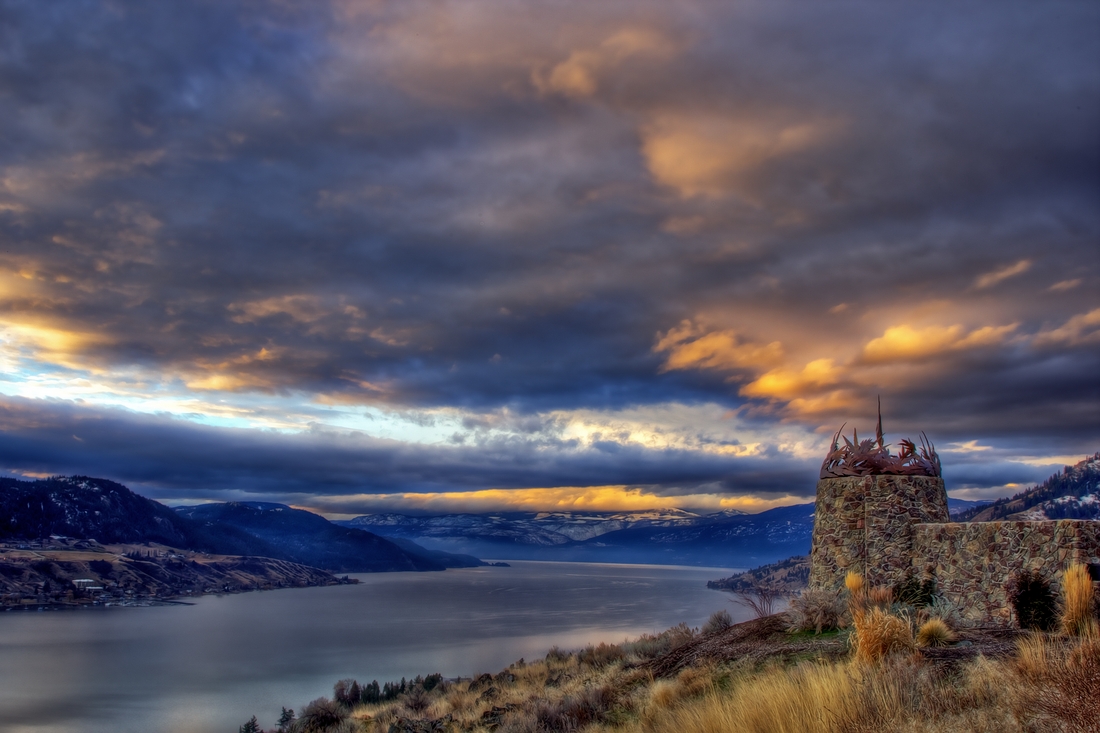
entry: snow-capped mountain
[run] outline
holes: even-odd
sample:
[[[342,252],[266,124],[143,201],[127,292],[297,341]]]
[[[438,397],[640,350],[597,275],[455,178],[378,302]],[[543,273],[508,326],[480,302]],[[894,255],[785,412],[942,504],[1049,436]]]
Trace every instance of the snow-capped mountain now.
[[[956,521],[992,521],[1008,519],[1033,520],[1076,518],[1085,519],[1100,519],[1100,452],[1053,475],[1041,484],[1032,487],[1008,499],[998,500],[991,505],[961,514]]]
[[[537,546],[552,546],[590,539],[610,532],[637,527],[676,527],[716,521],[746,514],[737,510],[727,510],[711,514],[699,514],[677,509],[618,512],[517,512],[478,514],[450,514],[431,516],[416,516],[397,514],[374,514],[361,516],[340,523],[390,536],[485,539]]]
[[[421,517],[395,514],[366,515],[344,522],[347,526],[361,528],[386,536],[412,539],[425,546],[504,559],[570,560],[736,566],[765,557],[773,559],[808,549],[812,528],[813,504],[807,504],[750,515],[736,509],[704,514],[675,509],[627,512],[569,512],[454,514]]]

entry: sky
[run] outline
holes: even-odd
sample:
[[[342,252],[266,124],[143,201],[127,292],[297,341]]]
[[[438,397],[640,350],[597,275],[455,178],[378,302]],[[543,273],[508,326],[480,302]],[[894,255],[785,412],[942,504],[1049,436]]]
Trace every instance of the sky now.
[[[836,430],[873,432],[878,396],[888,441],[926,433],[939,449],[949,494],[970,499],[1009,495],[1100,449],[1100,4],[1092,2],[880,3],[504,0],[316,0],[0,1],[0,473],[27,477],[78,474],[111,478],[162,502],[267,499],[343,517],[378,511],[760,509],[812,499],[820,464]]]

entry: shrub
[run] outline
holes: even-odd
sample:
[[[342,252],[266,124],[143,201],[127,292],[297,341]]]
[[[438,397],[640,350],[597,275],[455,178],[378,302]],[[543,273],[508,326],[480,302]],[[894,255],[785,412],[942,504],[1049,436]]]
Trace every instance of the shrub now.
[[[1056,618],[1056,607],[1055,598],[1049,584],[1037,570],[1028,570],[1017,574],[1009,583],[1007,590],[1008,599],[1014,610],[1020,628],[1048,631],[1054,629]]]
[[[335,733],[342,728],[349,715],[347,708],[335,701],[323,697],[314,700],[305,706],[302,710],[292,729],[295,733]]]
[[[589,645],[578,654],[579,663],[598,668],[602,668],[624,658],[625,654],[622,648],[617,646],[611,645],[602,642],[597,646]]]
[[[901,651],[911,651],[916,649],[909,621],[893,615],[876,606],[854,620],[855,632],[852,638],[855,645],[855,656],[858,661],[870,664],[876,663],[890,654]]]
[[[703,633],[710,634],[726,630],[733,625],[733,620],[728,610],[722,609],[712,614],[702,629]]]
[[[819,635],[822,631],[840,628],[845,608],[839,593],[822,589],[807,589],[791,600],[788,612],[790,623],[788,628],[790,632],[813,631]]]
[[[545,657],[545,660],[549,662],[561,662],[567,660],[570,656],[569,652],[562,651],[556,644],[550,648]]]
[[[933,619],[939,619],[952,628],[958,628],[964,625],[964,620],[957,605],[942,596],[935,596],[930,603],[918,609],[917,616],[918,621],[922,622]]]
[[[1073,564],[1062,575],[1063,595],[1062,628],[1067,635],[1083,635],[1095,630],[1095,622],[1092,616],[1093,592],[1092,581],[1087,568],[1080,564]]]
[[[948,625],[941,618],[932,618],[921,624],[916,637],[916,644],[920,647],[936,647],[945,646],[955,641],[957,637]]]
[[[893,598],[897,601],[917,608],[921,608],[932,603],[936,594],[936,583],[934,578],[929,577],[924,580],[919,580],[910,570],[901,581],[894,585],[892,590]]]

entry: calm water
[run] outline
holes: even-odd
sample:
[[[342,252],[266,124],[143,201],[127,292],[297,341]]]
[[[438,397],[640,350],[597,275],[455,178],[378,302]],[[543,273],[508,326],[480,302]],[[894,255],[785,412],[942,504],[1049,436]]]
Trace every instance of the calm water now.
[[[253,714],[264,727],[273,727],[282,705],[297,709],[318,696],[331,694],[334,681],[347,677],[381,682],[435,672],[451,677],[498,671],[520,658],[541,658],[550,647],[575,648],[599,641],[615,642],[685,622],[698,627],[715,611],[726,607],[735,618],[747,618],[744,610],[730,603],[728,594],[706,589],[705,581],[729,575],[728,569],[592,564],[515,562],[511,568],[475,568],[433,573],[395,573],[359,575],[360,585],[272,591],[196,599],[195,605],[60,612],[0,612],[0,731],[78,733],[153,731],[232,733]]]

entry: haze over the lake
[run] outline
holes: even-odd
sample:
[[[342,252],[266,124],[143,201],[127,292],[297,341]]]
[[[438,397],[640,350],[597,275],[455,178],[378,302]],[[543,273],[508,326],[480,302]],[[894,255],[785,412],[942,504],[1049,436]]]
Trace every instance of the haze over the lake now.
[[[888,439],[927,433],[940,450],[949,491],[963,499],[1006,495],[1100,449],[1100,4],[1093,2],[906,3],[682,2],[170,1],[0,2],[0,472],[23,477],[76,473],[111,478],[163,502],[266,499],[342,516],[369,512],[528,509],[762,508],[810,499],[825,446],[842,422],[870,433],[880,393]]]

